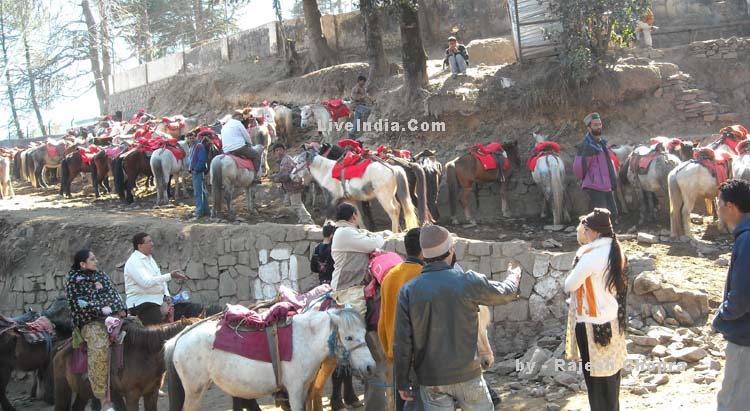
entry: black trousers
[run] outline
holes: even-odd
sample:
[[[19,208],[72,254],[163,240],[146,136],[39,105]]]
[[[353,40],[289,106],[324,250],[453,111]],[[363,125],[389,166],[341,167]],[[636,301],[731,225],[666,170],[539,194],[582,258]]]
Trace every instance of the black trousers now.
[[[257,174],[260,170],[260,165],[261,155],[256,150],[249,146],[246,145],[229,153],[252,161]]]
[[[592,377],[585,366],[590,360],[586,328],[584,323],[577,323],[575,330],[577,343],[583,365],[583,373],[587,388],[589,402],[591,411],[619,411],[619,392],[621,377],[621,370],[609,377]]]
[[[144,326],[159,324],[164,323],[167,321],[162,314],[160,306],[154,303],[147,302],[131,308],[128,310],[130,314],[138,317]]]
[[[598,191],[590,189],[583,189],[587,194],[589,198],[590,211],[593,211],[594,208],[604,208],[609,210],[613,221],[615,220],[618,214],[618,211],[613,191],[607,192]]]
[[[344,404],[353,404],[358,401],[358,397],[354,390],[351,371],[336,368],[332,376],[332,393],[330,401],[332,405],[332,410],[337,411],[333,406],[340,406]],[[343,404],[342,402],[342,390],[343,391]]]

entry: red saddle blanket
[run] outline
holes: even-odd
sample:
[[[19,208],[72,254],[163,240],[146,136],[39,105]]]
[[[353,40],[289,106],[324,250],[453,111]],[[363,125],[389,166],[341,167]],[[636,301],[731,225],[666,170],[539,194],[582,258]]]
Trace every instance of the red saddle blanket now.
[[[538,159],[550,154],[559,154],[561,150],[559,144],[554,142],[548,141],[538,143],[534,148],[533,153],[528,159],[527,162],[527,167],[532,173],[535,169]]]
[[[217,328],[213,348],[238,355],[253,360],[272,363],[269,344],[266,336],[265,327],[277,321],[283,321],[295,314],[292,303],[276,303],[265,313],[258,313],[237,305],[228,305],[228,309]],[[291,324],[279,326],[277,335],[280,361],[291,361],[293,352],[293,328]],[[254,330],[239,330],[240,325],[244,328],[258,328]]]
[[[336,162],[332,170],[332,177],[340,181],[342,180],[342,172],[343,174],[343,179],[346,180],[354,178],[361,178],[372,160],[366,157],[363,161],[359,162],[362,157],[358,154],[350,151],[347,151],[342,159]]]
[[[471,154],[480,161],[485,171],[493,170],[498,168],[494,153],[499,152],[504,150],[500,144],[496,142],[492,142],[485,146],[480,143],[475,145],[472,149]],[[509,170],[510,166],[510,162],[506,155],[505,163],[503,166],[502,170],[505,171]]]
[[[352,148],[354,152],[358,154],[362,152],[363,150],[359,142],[356,141],[351,139],[342,139],[337,142],[337,145],[342,148],[346,149],[346,148],[350,147]]]
[[[661,143],[665,149],[670,151],[675,149],[682,145],[682,140],[678,138],[670,138],[662,136],[658,136],[650,139],[650,145],[653,145]]]
[[[137,140],[141,147],[140,150],[143,152],[152,152],[159,149],[165,148],[172,152],[175,157],[178,161],[183,159],[187,154],[177,145],[177,140],[173,138],[167,139],[160,137],[153,137],[151,138],[141,138]]]
[[[731,162],[733,158],[731,154],[724,152],[716,152],[710,148],[702,148],[694,153],[694,157],[700,164],[708,169],[715,177],[718,185],[724,182],[728,179],[728,173]]]
[[[61,143],[56,144],[48,143],[46,144],[47,154],[49,157],[59,156],[63,154],[65,149],[65,145]]]
[[[238,168],[246,169],[252,171],[254,171],[254,165],[252,161],[241,157],[230,154],[223,154],[233,159],[235,163]]]
[[[406,150],[393,149],[385,146],[381,145],[377,148],[376,152],[379,157],[384,158],[389,154],[399,158],[410,159],[411,155],[410,151]]]
[[[663,154],[658,151],[652,151],[652,152],[645,156],[641,156],[638,161],[638,165],[637,165],[639,170],[647,170],[650,165],[651,162],[660,155]]]
[[[162,123],[166,124],[168,129],[173,130],[177,130],[184,127],[185,125],[184,121],[180,119],[176,120],[171,119],[167,117],[162,117]]]
[[[90,164],[95,155],[100,152],[100,148],[96,145],[92,145],[87,148],[79,148],[78,151],[84,164]]]
[[[333,121],[336,122],[338,118],[351,116],[351,112],[347,105],[343,103],[342,99],[334,99],[336,100],[324,101],[320,102],[329,112],[331,116]]]

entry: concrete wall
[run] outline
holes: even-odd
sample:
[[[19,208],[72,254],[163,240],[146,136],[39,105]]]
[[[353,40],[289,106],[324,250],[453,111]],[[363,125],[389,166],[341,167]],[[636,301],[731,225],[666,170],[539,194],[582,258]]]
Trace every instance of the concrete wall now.
[[[117,93],[148,84],[147,65],[141,65],[113,75],[111,77],[112,90]]]
[[[177,53],[152,61],[146,64],[148,76],[148,82],[151,83],[155,82],[177,75],[183,71],[184,64],[183,53]]]
[[[174,80],[174,76],[165,79],[113,94],[110,97],[110,108],[112,112],[119,110],[123,112],[123,116],[127,119],[141,108],[149,108],[154,97],[165,89],[170,82]]]

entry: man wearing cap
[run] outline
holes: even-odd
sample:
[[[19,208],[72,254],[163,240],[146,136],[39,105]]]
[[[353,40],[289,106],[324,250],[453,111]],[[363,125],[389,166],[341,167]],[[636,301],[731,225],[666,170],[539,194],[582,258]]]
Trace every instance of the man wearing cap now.
[[[617,208],[614,196],[617,182],[615,169],[611,159],[607,143],[602,137],[602,123],[600,115],[595,112],[586,116],[584,120],[588,131],[585,138],[578,148],[573,167],[574,173],[581,184],[582,189],[586,192],[589,198],[589,209],[604,208],[609,209],[615,221],[617,214]]]
[[[403,400],[412,401],[415,395],[420,395],[425,411],[455,409],[455,402],[465,411],[490,411],[494,409],[477,354],[478,322],[478,305],[494,305],[503,304],[517,299],[521,274],[520,268],[509,268],[509,277],[503,282],[490,281],[483,275],[472,271],[462,272],[453,267],[456,258],[451,234],[443,227],[434,225],[421,228],[420,243],[425,264],[421,274],[402,287],[398,297],[393,351],[394,355],[396,388]],[[413,383],[409,378],[411,366],[415,370],[419,393],[412,392]]]
[[[452,36],[448,38],[448,47],[445,52],[446,56],[443,63],[443,67],[449,64],[454,80],[459,73],[465,76],[469,58],[466,47],[462,44],[457,43],[456,37]]]
[[[302,200],[302,193],[304,186],[301,182],[292,180],[290,176],[296,165],[294,159],[286,153],[286,147],[281,143],[274,143],[272,150],[277,158],[277,168],[278,172],[270,176],[272,181],[281,184],[285,192],[285,197],[288,196],[289,204],[295,211],[298,217],[300,224],[314,224],[312,217],[306,209]]]
[[[257,175],[260,170],[260,153],[252,147],[252,141],[246,128],[242,123],[243,115],[242,111],[236,110],[232,114],[222,127],[221,132],[222,147],[225,153],[235,155],[252,161]],[[255,181],[258,182],[257,176]]]
[[[367,79],[364,75],[358,75],[357,83],[352,90],[352,99],[354,106],[354,115],[352,123],[352,128],[349,134],[350,138],[354,139],[356,134],[360,127],[360,122],[366,121],[371,111],[371,106],[374,101],[369,95],[366,86],[365,87]]]

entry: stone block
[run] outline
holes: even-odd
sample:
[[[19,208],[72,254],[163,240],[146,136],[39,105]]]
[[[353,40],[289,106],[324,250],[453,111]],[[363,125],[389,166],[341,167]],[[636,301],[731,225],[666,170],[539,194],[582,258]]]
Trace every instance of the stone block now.
[[[284,280],[289,278],[289,261],[281,261],[280,264],[281,279]]]
[[[534,286],[534,291],[546,301],[550,299],[560,291],[560,287],[556,279],[550,276],[548,276],[539,280]]]
[[[312,241],[316,241],[319,242],[323,240],[322,229],[317,227],[314,228],[307,231],[307,239]]]
[[[303,255],[307,254],[308,250],[309,250],[310,244],[308,241],[300,241],[296,243],[295,244],[292,253],[298,255]]]
[[[247,251],[242,251],[238,253],[238,264],[249,265],[250,261],[250,253]]]
[[[661,288],[661,284],[663,280],[662,275],[657,272],[653,271],[644,271],[636,276],[633,286],[633,291],[638,295],[643,295],[657,290]]]
[[[551,260],[551,256],[547,254],[537,254],[533,265],[532,273],[536,279],[546,275],[549,269],[550,264]]]
[[[491,257],[488,255],[484,256],[482,256],[479,263],[478,272],[484,274],[489,277],[490,277],[493,272],[491,268]]]
[[[246,265],[237,265],[235,268],[238,275],[238,277],[245,277],[252,278],[257,277],[258,274],[248,266]]]
[[[251,268],[255,269],[259,269],[258,268],[260,264],[259,257],[259,252],[257,252],[253,249],[249,250],[251,251],[248,251],[250,255],[250,260],[249,264]]]
[[[261,300],[264,298],[263,295],[263,284],[259,277],[253,281],[252,290],[254,299],[257,300]]]
[[[186,276],[192,279],[196,280],[200,280],[204,279],[208,277],[208,275],[205,270],[203,264],[199,262],[189,261],[186,271]]]
[[[260,267],[259,272],[259,277],[266,283],[271,284],[275,284],[281,281],[281,271],[279,262],[274,262],[269,263],[264,265]]]
[[[472,241],[468,243],[468,254],[475,256],[487,256],[491,254],[490,244],[485,242],[476,241]]]
[[[219,269],[218,266],[204,266],[204,268],[208,277],[214,278],[218,278],[219,273]]]
[[[223,272],[220,274],[219,285],[219,293],[220,297],[233,296],[237,295],[237,284],[235,280],[231,276],[228,272]]]
[[[454,248],[457,260],[461,260],[461,261],[465,259],[467,247],[467,242],[465,239],[457,238],[455,240]]]
[[[232,266],[236,265],[237,261],[237,258],[232,254],[227,254],[219,257],[218,262],[218,264],[220,268]]]
[[[251,279],[249,276],[241,275],[236,279],[237,297],[240,300],[250,300],[252,297],[252,295],[250,283]]]
[[[289,262],[289,279],[292,281],[297,281],[300,279],[310,275],[311,273],[309,265],[309,261],[305,257],[297,255],[293,255]]]
[[[231,251],[236,252],[242,251],[246,249],[245,242],[246,241],[242,238],[231,238],[230,241]]]
[[[527,273],[523,273],[522,276],[520,286],[520,296],[523,298],[529,299],[531,295],[533,288],[535,284],[535,279],[531,274]]]
[[[508,266],[509,260],[508,258],[500,258],[492,257],[490,261],[490,269],[493,274],[502,272],[506,271]]]
[[[527,321],[529,317],[529,301],[521,299],[506,304],[495,306],[493,308],[493,322],[506,321]]]
[[[275,287],[271,285],[267,284],[263,284],[263,298],[266,299],[270,299],[275,297],[277,293],[277,291]]]
[[[200,295],[203,304],[214,304],[218,302],[219,300],[219,294],[218,290],[203,290],[205,291],[200,291]]]
[[[513,257],[524,252],[529,250],[529,244],[521,240],[515,240],[513,241],[503,243],[503,256],[509,257]]]
[[[289,242],[304,240],[308,234],[305,231],[305,227],[301,226],[290,227],[287,231],[286,236],[286,241]]]
[[[257,236],[255,244],[255,248],[258,249],[271,249],[273,246],[273,244],[268,236],[264,234],[262,234]]]
[[[269,255],[269,253],[267,249],[261,249],[258,253],[259,263],[264,265],[268,263]]]
[[[208,279],[200,281],[198,281],[196,286],[198,290],[218,290],[219,288],[219,280],[215,279]]]
[[[282,260],[288,260],[291,255],[291,249],[287,247],[283,247],[279,248],[276,248],[271,250],[270,255],[271,258],[275,260],[281,261]]]
[[[537,294],[532,293],[529,299],[529,310],[532,321],[542,321],[547,319],[552,318],[552,316],[546,301],[545,299]]]

